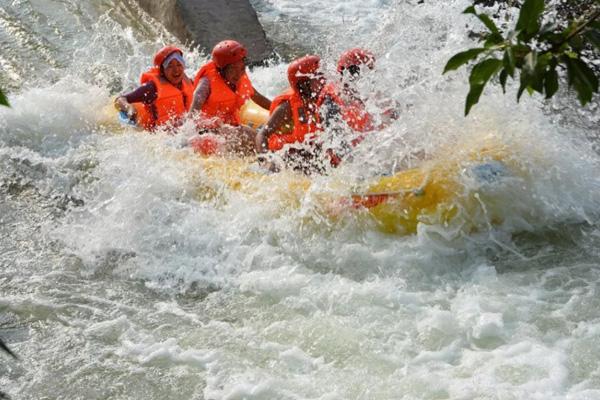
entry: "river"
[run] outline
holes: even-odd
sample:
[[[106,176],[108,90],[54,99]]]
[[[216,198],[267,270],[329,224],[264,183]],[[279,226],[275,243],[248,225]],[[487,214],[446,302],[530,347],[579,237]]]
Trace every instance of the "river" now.
[[[108,106],[114,94],[133,88],[157,47],[175,40],[126,0],[0,0],[0,87],[7,89],[12,108],[0,109],[0,335],[21,359],[0,361],[0,388],[16,399],[450,399],[600,399],[600,190],[599,159],[592,140],[599,134],[596,106],[580,111],[565,89],[552,103],[526,96],[517,105],[513,88],[504,96],[498,86],[488,88],[468,118],[463,117],[464,98],[468,90],[466,72],[440,75],[449,56],[472,45],[464,28],[476,22],[461,13],[468,1],[352,0],[252,0],[269,37],[293,49],[308,49],[321,54],[331,75],[339,52],[351,46],[369,47],[377,56],[377,69],[365,77],[362,90],[383,93],[399,102],[400,119],[368,141],[353,160],[331,176],[315,177],[310,192],[299,196],[293,208],[283,201],[286,182],[273,179],[257,193],[236,190],[209,176],[184,143],[194,130],[185,126],[178,135],[144,135],[116,124]],[[412,155],[450,153],[484,136],[511,147],[527,175],[493,190],[493,201],[502,211],[502,222],[491,221],[484,212],[475,216],[478,229],[466,232],[455,226],[420,224],[415,235],[390,234],[351,218],[338,225],[322,218],[312,194],[334,179],[351,183],[394,163],[420,164]],[[271,98],[285,87],[285,63],[274,61],[249,72],[255,87]],[[188,49],[186,59],[190,76],[206,58],[206,52]]]

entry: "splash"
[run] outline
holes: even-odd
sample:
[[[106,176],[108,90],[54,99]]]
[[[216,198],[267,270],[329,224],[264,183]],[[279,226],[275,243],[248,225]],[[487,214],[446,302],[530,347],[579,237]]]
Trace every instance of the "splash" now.
[[[567,100],[549,104],[533,96],[516,105],[513,95],[490,86],[468,119],[463,118],[466,75],[441,76],[443,65],[450,56],[469,45],[463,26],[473,23],[460,13],[468,2],[318,1],[299,8],[293,1],[254,2],[273,39],[323,55],[329,79],[337,79],[334,68],[337,55],[347,47],[367,46],[377,55],[376,69],[359,83],[372,111],[379,112],[382,98],[397,101],[401,118],[360,144],[350,161],[328,175],[309,179],[289,171],[276,175],[255,175],[247,160],[198,158],[185,144],[195,133],[190,123],[175,135],[146,135],[116,124],[109,102],[118,93],[133,88],[156,48],[174,40],[129,2],[1,2],[0,41],[10,44],[1,58],[0,84],[8,84],[12,109],[0,109],[0,284],[2,288],[0,332],[24,364],[4,367],[0,385],[15,397],[180,398],[382,399],[399,398],[525,398],[533,392],[546,399],[589,398],[598,395],[598,250],[599,159],[588,138],[594,136],[588,114],[574,112]],[[365,212],[340,213],[333,218],[325,199],[352,198],[397,172],[409,170],[450,172],[459,205],[455,219],[417,222],[411,235],[388,234]],[[271,98],[285,88],[285,64],[277,60],[249,72],[255,87]],[[469,155],[490,141],[505,149],[500,161],[491,157],[481,164]],[[205,51],[185,49],[189,76],[207,59]]]

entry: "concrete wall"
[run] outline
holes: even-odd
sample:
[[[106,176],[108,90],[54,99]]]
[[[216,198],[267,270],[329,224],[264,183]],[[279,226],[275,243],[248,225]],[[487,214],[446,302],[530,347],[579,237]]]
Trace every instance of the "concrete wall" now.
[[[248,48],[250,62],[257,62],[262,61],[271,54],[272,48],[258,19],[255,11],[248,0],[136,0],[147,13],[160,22],[174,35],[184,42],[190,42],[203,48],[209,53],[213,46],[222,40],[229,39],[237,40]]]

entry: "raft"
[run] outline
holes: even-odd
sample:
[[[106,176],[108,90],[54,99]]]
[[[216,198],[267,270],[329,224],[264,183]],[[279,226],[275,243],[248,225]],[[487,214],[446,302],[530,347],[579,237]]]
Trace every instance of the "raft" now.
[[[269,119],[269,111],[259,106],[251,100],[248,100],[241,109],[240,112],[241,123],[252,128],[256,130],[260,129]]]
[[[447,226],[460,215],[463,223],[469,224],[468,230],[476,230],[478,223],[476,216],[481,213],[483,206],[477,191],[498,185],[505,179],[514,177],[521,173],[510,159],[506,148],[496,145],[489,147],[482,147],[465,152],[464,158],[441,158],[427,162],[423,166],[399,172],[391,176],[376,179],[364,193],[353,193],[344,203],[356,210],[364,210],[385,232],[411,234],[416,232],[419,224]],[[485,224],[491,222],[497,224],[501,222],[503,216],[495,214],[493,209],[488,209]],[[471,180],[471,186],[465,185],[465,179]]]
[[[388,176],[374,176],[357,184],[332,176],[325,187],[315,190],[310,177],[291,171],[270,174],[261,170],[255,163],[255,159],[240,159],[214,156],[222,144],[219,136],[209,132],[195,137],[191,145],[195,152],[208,157],[194,157],[194,163],[200,162],[202,166],[189,167],[203,172],[203,185],[198,189],[200,197],[204,198],[212,191],[206,181],[207,176],[217,187],[225,186],[250,196],[252,202],[275,202],[283,213],[302,207],[308,197],[322,217],[333,223],[350,217],[375,226],[383,232],[398,234],[415,234],[420,224],[447,226],[460,219],[463,225],[463,231],[474,231],[485,225],[502,223],[503,216],[493,209],[483,210],[486,214],[486,221],[478,221],[483,206],[477,193],[466,187],[463,181],[467,174],[479,186],[494,186],[506,178],[523,176],[523,172],[513,159],[514,151],[493,138],[486,138],[440,151],[418,167],[395,172]],[[242,120],[245,125],[255,128],[263,125],[268,119],[268,112],[249,100],[242,110]],[[120,123],[129,126],[133,125],[125,115],[120,115]]]
[[[230,159],[214,157],[202,159],[203,174],[218,185],[227,185],[230,189],[245,193],[253,203],[266,202],[280,208],[281,214],[289,214],[290,209],[297,209],[310,203],[319,215],[334,224],[349,218],[371,225],[384,232],[403,235],[416,233],[420,224],[436,226],[447,226],[459,220],[463,231],[475,231],[490,224],[502,223],[502,214],[490,204],[487,210],[482,203],[483,190],[487,188],[497,188],[505,181],[524,175],[508,148],[494,141],[485,141],[464,146],[460,151],[440,152],[451,156],[438,156],[422,163],[420,167],[399,171],[389,176],[374,176],[358,184],[347,181],[338,176],[320,177],[318,187],[313,186],[313,178],[291,171],[269,174],[257,170],[251,160]],[[467,185],[465,179],[471,181]]]

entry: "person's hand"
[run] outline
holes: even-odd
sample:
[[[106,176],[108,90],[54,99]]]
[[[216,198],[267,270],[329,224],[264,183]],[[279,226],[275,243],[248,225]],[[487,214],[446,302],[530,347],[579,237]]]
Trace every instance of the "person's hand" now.
[[[270,172],[276,173],[280,171],[281,169],[279,165],[275,160],[272,153],[259,153],[257,157],[257,161],[259,166],[264,169]]]
[[[114,105],[115,107],[118,111],[126,113],[128,118],[131,120],[135,120],[137,113],[135,108],[132,104],[128,103],[126,99],[122,96],[118,97],[114,100]]]
[[[394,120],[394,121],[399,119],[400,115],[399,111],[398,110],[394,108],[391,108],[386,110],[382,113],[382,117],[386,118],[389,121]]]
[[[114,99],[114,107],[119,111],[126,111],[126,108],[128,104],[125,98],[121,96]]]
[[[207,117],[204,113],[198,112],[193,111],[188,114],[193,121],[199,133],[204,133],[210,131],[215,131],[219,129],[222,125],[221,121],[216,117]]]

